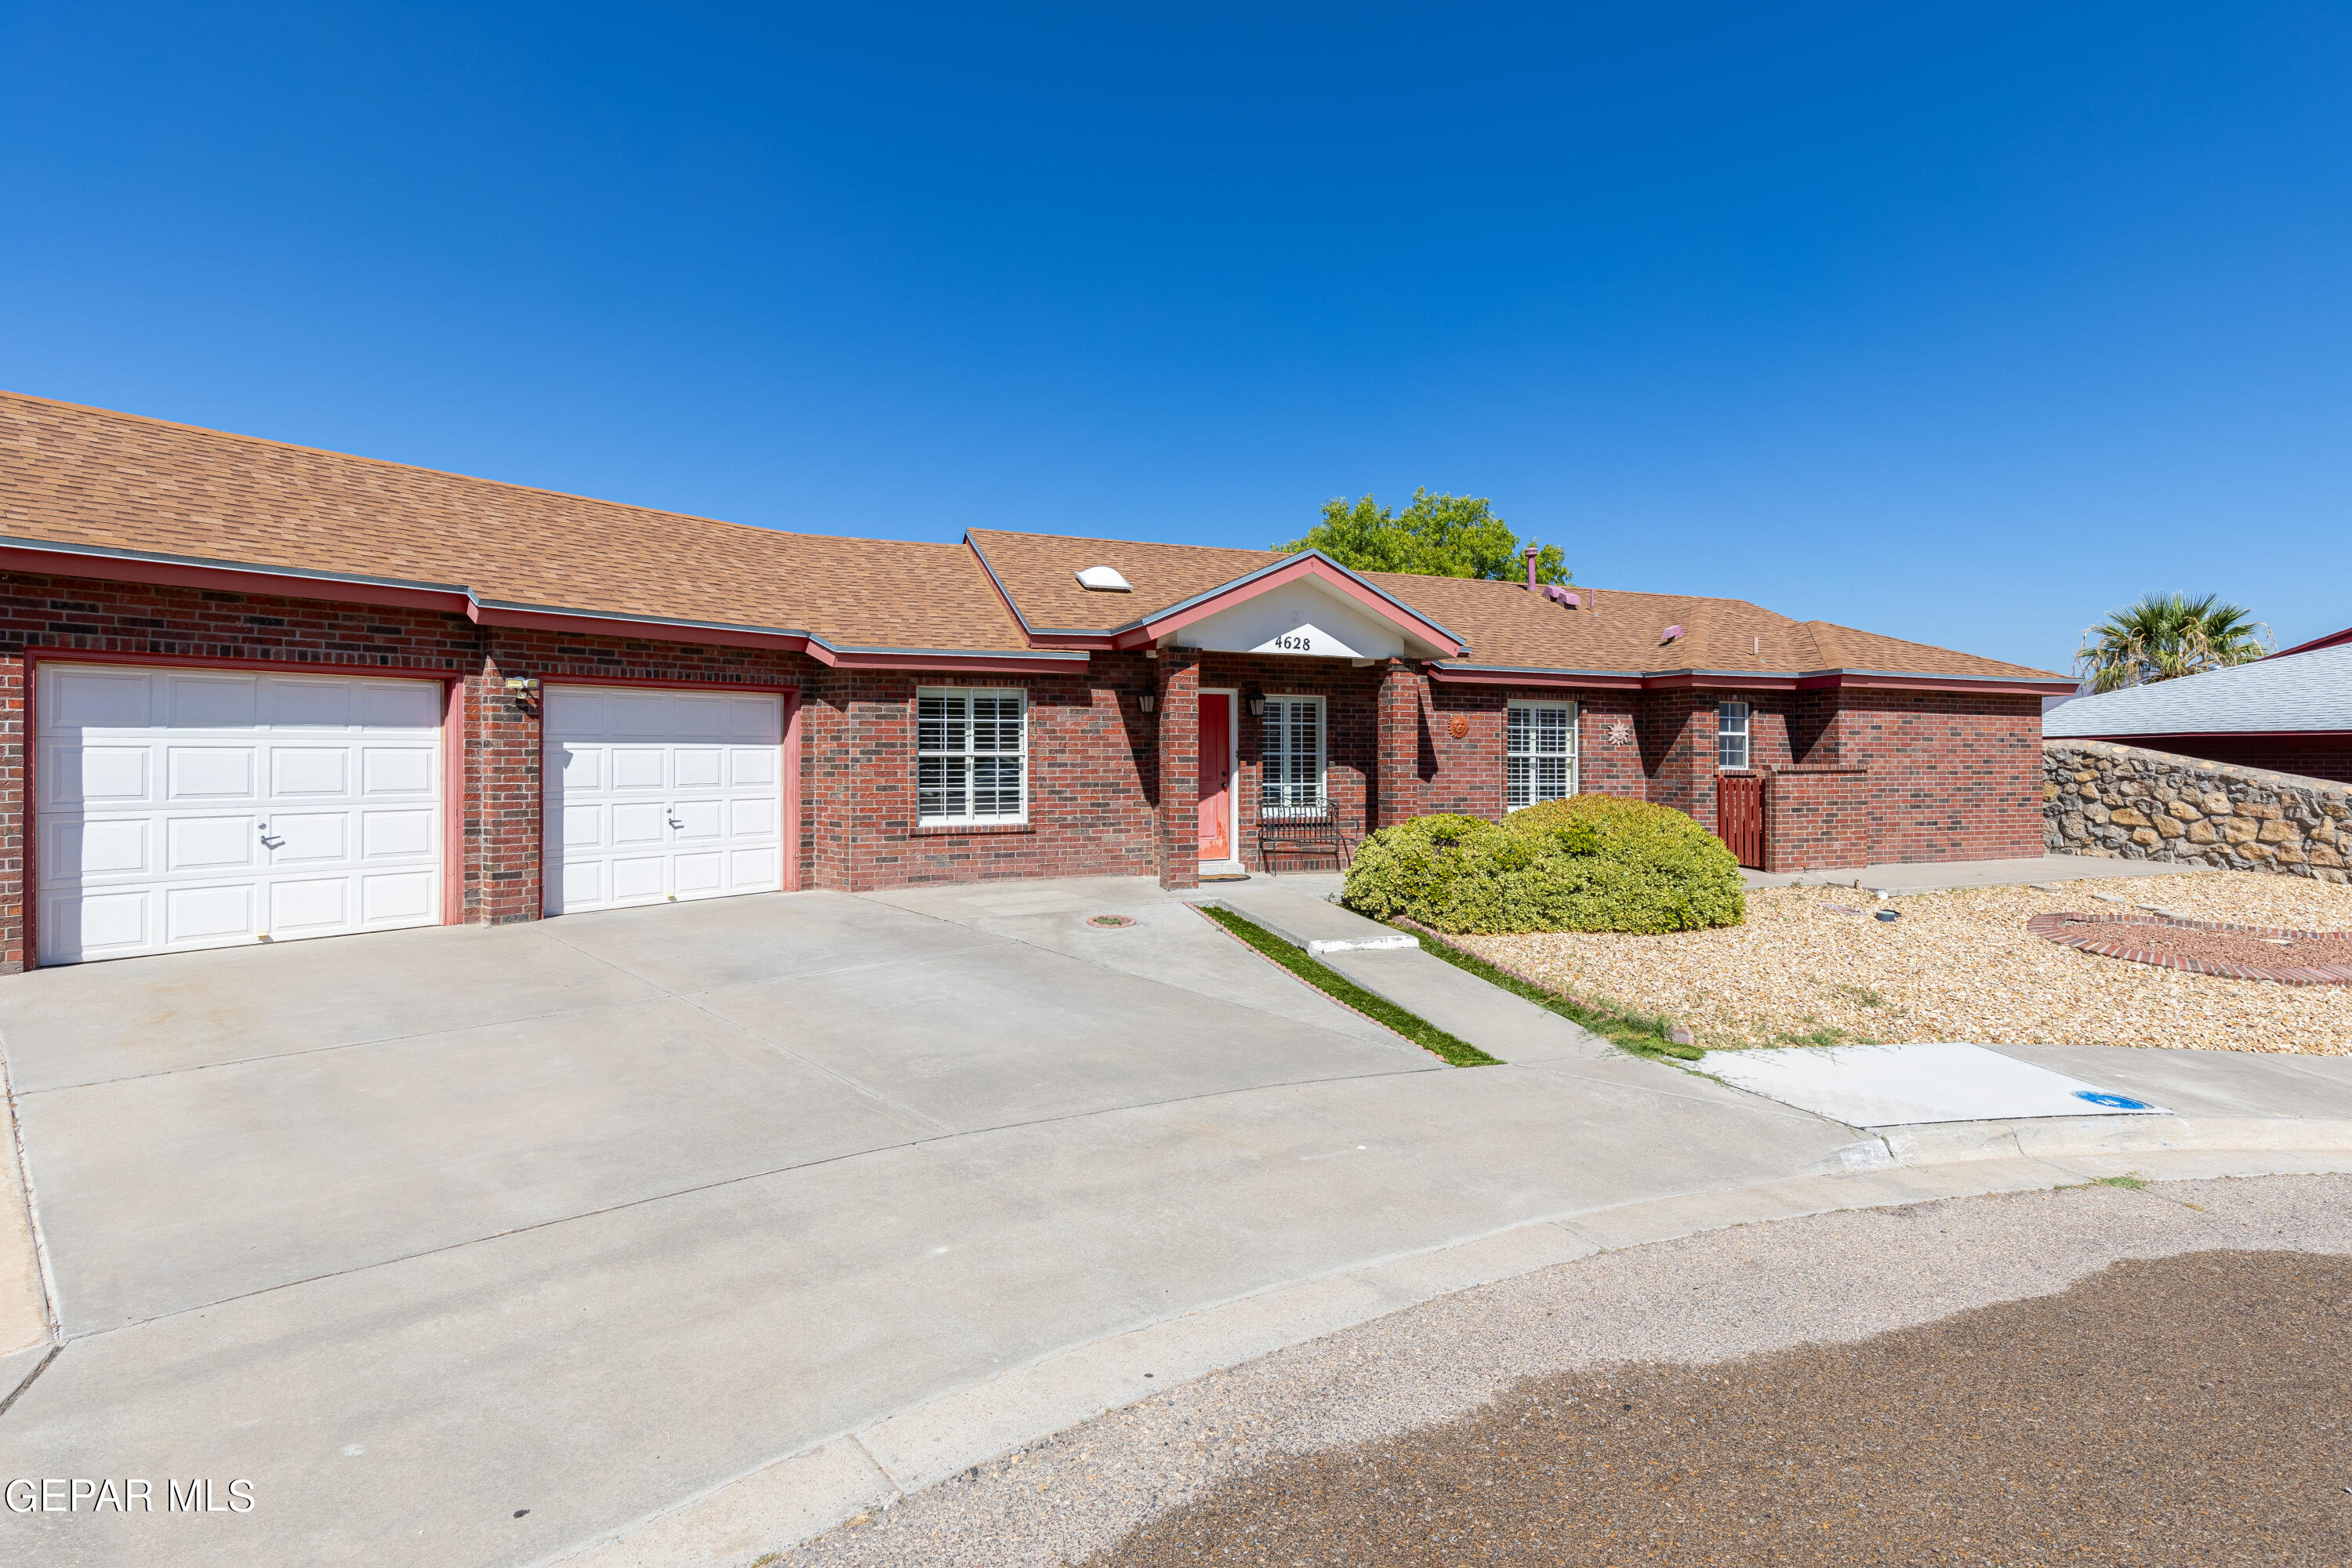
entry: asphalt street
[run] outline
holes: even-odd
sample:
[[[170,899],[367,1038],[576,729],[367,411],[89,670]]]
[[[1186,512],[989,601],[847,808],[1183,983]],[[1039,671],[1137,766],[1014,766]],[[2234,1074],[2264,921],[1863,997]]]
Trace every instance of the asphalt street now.
[[[1108,1415],[785,1553],[789,1568],[1075,1563],[1113,1568],[1255,1563],[1288,1568],[1490,1564],[2342,1564],[2352,1522],[2352,1177],[2313,1176],[2085,1187],[1951,1200],[1739,1227],[1597,1256],[1427,1303]]]

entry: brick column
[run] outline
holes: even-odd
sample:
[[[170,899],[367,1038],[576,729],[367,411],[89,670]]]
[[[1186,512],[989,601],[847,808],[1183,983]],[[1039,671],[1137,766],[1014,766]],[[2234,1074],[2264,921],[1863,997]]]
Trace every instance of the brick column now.
[[[507,675],[542,675],[492,642],[486,649],[479,672],[467,680],[466,799],[451,806],[465,811],[467,922],[499,924],[539,919],[542,914],[541,691],[524,703],[503,689]]]
[[[1157,661],[1158,720],[1157,767],[1159,885],[1165,890],[1190,889],[1199,886],[1199,825],[1198,821],[1200,653],[1169,647]]]
[[[1366,823],[1367,832],[1408,820],[1422,814],[1422,780],[1420,775],[1423,676],[1402,660],[1391,660],[1381,667],[1378,693],[1375,773]]]

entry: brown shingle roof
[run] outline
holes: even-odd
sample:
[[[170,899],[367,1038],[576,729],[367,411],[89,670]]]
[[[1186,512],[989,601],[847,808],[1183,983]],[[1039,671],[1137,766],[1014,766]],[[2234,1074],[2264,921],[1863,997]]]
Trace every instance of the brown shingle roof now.
[[[966,536],[982,553],[1032,631],[1108,631],[1185,601],[1283,559],[1279,552],[974,529]],[[1079,585],[1076,573],[1097,563],[1115,566],[1131,585],[1131,593],[1090,591]]]
[[[1462,637],[1471,648],[1471,665],[1638,673],[1696,669],[1779,675],[1842,668],[1976,679],[2060,679],[2050,672],[1817,622],[1801,623],[1742,600],[1579,588],[1587,607],[1570,610],[1506,582],[1366,572],[1365,580]],[[1034,631],[1106,631],[1133,623],[1283,559],[1277,552],[973,530],[970,535]],[[1115,566],[1133,586],[1132,594],[1093,593],[1077,585],[1076,572],[1096,563]],[[1661,634],[1676,625],[1685,634],[1668,644]]]
[[[961,546],[782,532],[343,455],[0,392],[0,537],[463,588],[486,602],[810,633],[838,647],[1015,652],[1029,647],[971,551]],[[1740,600],[1582,589],[1588,608],[1568,610],[1507,583],[1368,573],[1365,580],[1466,640],[1472,665],[1637,673],[1695,669],[1783,674],[1841,668],[1969,679],[2063,679],[2051,673],[1820,622],[1800,623]],[[1034,631],[1105,631],[1129,625],[1284,559],[1278,552],[976,530],[969,536]],[[1075,572],[1097,563],[1119,569],[1135,591],[1103,595],[1080,588]],[[1667,645],[1659,634],[1675,624],[1686,634]]]
[[[964,547],[782,532],[297,447],[0,392],[0,536],[470,588],[481,600],[808,632],[837,647],[1011,651],[1028,646]]]

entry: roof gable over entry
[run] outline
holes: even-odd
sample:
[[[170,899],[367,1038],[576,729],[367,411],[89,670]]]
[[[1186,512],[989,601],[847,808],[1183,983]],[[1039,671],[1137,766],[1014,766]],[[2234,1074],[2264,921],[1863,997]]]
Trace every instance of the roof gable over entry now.
[[[1454,658],[1470,651],[1460,637],[1371,582],[1315,551],[1286,554],[971,531],[966,538],[1027,634],[1040,646],[1126,648],[1167,642],[1210,650],[1318,657]],[[1133,584],[1132,594],[1090,594],[1076,585],[1079,572],[1088,565],[1109,565]],[[1243,567],[1225,580],[1202,581],[1203,569]]]

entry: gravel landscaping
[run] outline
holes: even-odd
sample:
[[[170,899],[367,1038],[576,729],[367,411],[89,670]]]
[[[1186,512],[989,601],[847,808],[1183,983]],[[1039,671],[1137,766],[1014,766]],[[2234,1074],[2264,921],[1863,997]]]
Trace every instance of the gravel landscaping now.
[[[1701,1046],[1716,1047],[1942,1040],[1996,1044],[2072,1043],[2352,1055],[2352,992],[2340,985],[2295,986],[2197,973],[2096,956],[2042,940],[2026,929],[2032,916],[2055,911],[2131,913],[2147,909],[2193,920],[2326,932],[2352,931],[2352,887],[2242,872],[2214,870],[2165,878],[2075,881],[2053,892],[2022,887],[1907,895],[1881,903],[1851,889],[1780,889],[1750,893],[1743,926],[1656,935],[1566,933],[1455,938],[1463,947],[1577,996],[1664,1014],[1691,1027]],[[1897,921],[1873,919],[1881,908],[1901,910]]]

